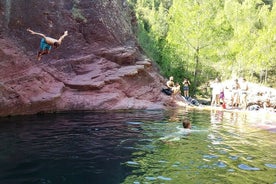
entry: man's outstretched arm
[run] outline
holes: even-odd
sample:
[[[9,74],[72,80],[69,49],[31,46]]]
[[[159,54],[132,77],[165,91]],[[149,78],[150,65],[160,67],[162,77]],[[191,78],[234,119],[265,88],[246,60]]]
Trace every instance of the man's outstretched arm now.
[[[68,31],[65,31],[63,35],[58,39],[58,42],[61,43],[64,38],[68,35]]]
[[[26,30],[32,34],[38,35],[44,37],[45,39],[46,36],[44,34],[32,31],[29,27],[28,29]]]

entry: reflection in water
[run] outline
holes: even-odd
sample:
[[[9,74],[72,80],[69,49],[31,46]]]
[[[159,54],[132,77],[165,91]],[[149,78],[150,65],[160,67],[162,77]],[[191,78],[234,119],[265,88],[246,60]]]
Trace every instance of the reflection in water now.
[[[244,113],[215,111],[188,111],[179,109],[174,111],[142,111],[118,113],[78,113],[20,117],[21,118],[8,118],[0,119],[0,183],[94,183],[127,183],[217,183],[276,183],[275,173],[276,169],[276,143],[274,142],[276,135],[271,129],[267,129],[264,125],[275,126],[273,116],[268,115],[264,117]],[[188,120],[193,123],[191,129],[184,129],[182,124],[183,120]]]
[[[141,146],[139,151],[133,154],[132,160],[136,162],[136,166],[131,175],[126,178],[124,183],[221,183],[272,183],[276,182],[275,171],[275,165],[276,145],[274,141],[276,135],[255,126],[257,122],[251,121],[250,114],[235,112],[214,111],[208,112],[201,112],[191,111],[184,115],[181,119],[189,118],[193,120],[193,125],[191,131],[184,130],[181,126],[181,121],[176,122],[172,122],[165,124],[163,130],[165,130],[161,138],[148,143],[154,149],[150,151]],[[144,129],[148,129],[145,124]]]
[[[154,122],[156,120],[160,121],[164,116],[162,112],[153,112],[109,113],[82,113],[53,115],[31,116],[12,118],[5,118],[0,120],[0,183],[92,183],[120,183],[131,169],[124,167],[121,164],[130,159],[132,152],[136,149],[134,146],[136,142],[143,139],[143,131],[141,124],[148,121]]]

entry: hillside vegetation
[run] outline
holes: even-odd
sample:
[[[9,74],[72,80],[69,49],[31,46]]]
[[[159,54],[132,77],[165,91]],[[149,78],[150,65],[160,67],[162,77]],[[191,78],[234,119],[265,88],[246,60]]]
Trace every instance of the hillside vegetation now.
[[[167,77],[173,75],[178,82],[182,82],[184,78],[189,78],[192,84],[192,93],[195,94],[199,87],[206,85],[207,81],[219,77],[223,80],[235,78],[244,77],[249,81],[258,83],[275,88],[276,76],[276,20],[276,8],[273,4],[273,0],[214,0],[210,1],[196,0],[187,0],[183,1],[175,0],[127,0],[136,13],[138,29],[137,34],[141,45],[146,53],[159,64],[162,73]]]

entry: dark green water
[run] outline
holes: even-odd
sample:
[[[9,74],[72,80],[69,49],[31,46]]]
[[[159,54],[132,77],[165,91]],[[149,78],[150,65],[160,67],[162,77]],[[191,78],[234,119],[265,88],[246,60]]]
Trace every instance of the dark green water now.
[[[174,184],[191,183],[195,184],[208,183],[276,183],[276,123],[273,115],[239,113],[235,112],[207,111],[194,111],[177,110],[173,111],[141,111],[118,113],[73,113],[7,118],[0,119],[0,183],[6,184],[29,183],[50,184],[54,183],[79,184],[111,184],[124,183],[128,184],[157,183],[170,183]],[[184,130],[181,121],[184,119],[191,121],[192,125],[192,130]]]

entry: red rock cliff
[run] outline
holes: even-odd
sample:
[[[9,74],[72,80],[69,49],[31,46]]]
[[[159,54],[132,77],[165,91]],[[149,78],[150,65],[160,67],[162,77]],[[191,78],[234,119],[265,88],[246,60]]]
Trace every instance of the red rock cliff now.
[[[43,0],[0,0],[0,7],[0,116],[27,114],[33,114],[41,112],[49,112],[73,110],[107,110],[130,109],[161,109],[166,107],[169,101],[168,97],[160,93],[165,81],[158,73],[152,63],[141,53],[135,39],[132,26],[135,22],[125,0]],[[70,35],[65,38],[61,46],[42,58],[41,62],[36,60],[36,55],[41,38],[26,31],[27,27],[57,39],[67,29]]]

